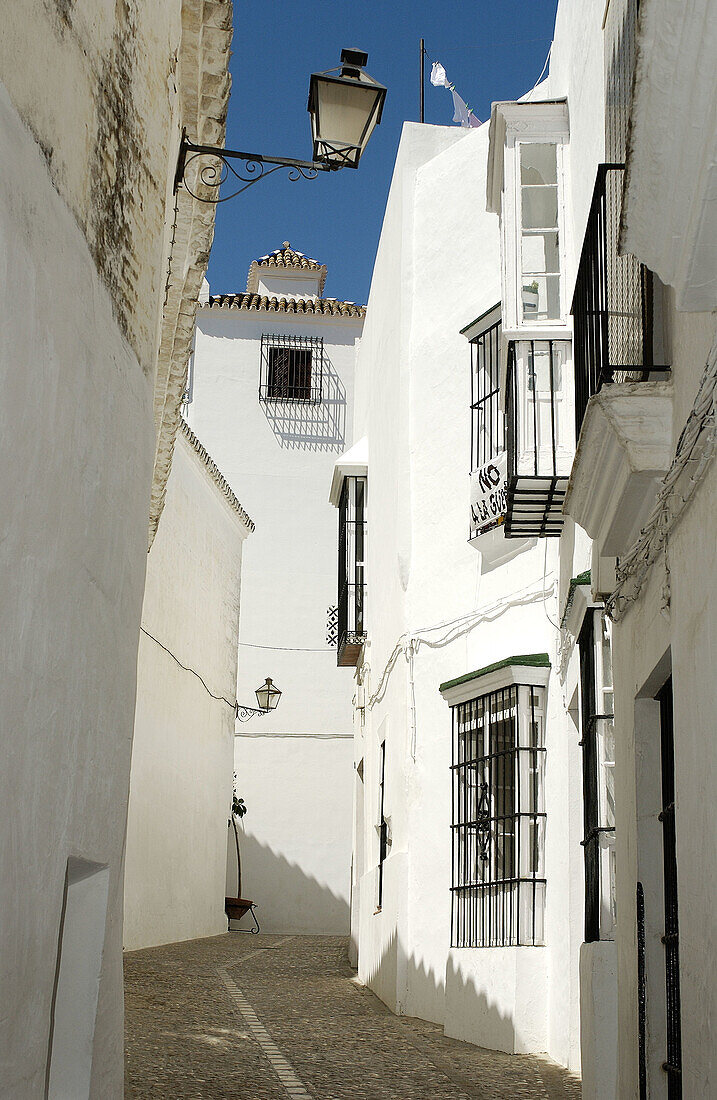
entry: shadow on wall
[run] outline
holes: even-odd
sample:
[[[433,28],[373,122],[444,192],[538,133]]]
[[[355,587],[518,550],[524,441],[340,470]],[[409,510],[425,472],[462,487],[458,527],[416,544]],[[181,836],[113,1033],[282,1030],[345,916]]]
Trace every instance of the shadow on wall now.
[[[288,933],[312,935],[349,935],[350,915],[348,900],[317,881],[300,867],[261,843],[252,834],[240,833],[242,867],[242,891],[244,897],[255,902],[257,907],[256,914],[262,931],[268,933]],[[230,835],[228,858],[227,891],[232,897],[236,890],[236,860],[233,839]],[[249,928],[250,922],[246,917],[240,926]],[[237,922],[231,922],[231,929],[238,927]]]
[[[346,392],[344,384],[332,365],[331,360],[325,355],[323,363],[321,386],[321,400],[315,404],[296,400],[288,401],[262,400],[262,406],[271,429],[283,448],[317,451],[343,451],[345,447],[346,403]]]
[[[361,959],[360,971],[363,982],[396,1014],[418,1017],[444,1025],[446,1035],[483,1047],[512,1054],[525,1051],[528,1036],[521,1036],[511,1015],[489,1000],[484,990],[477,988],[473,979],[465,976],[449,956],[444,980],[431,973],[425,965],[406,953],[394,929],[378,956],[366,967]]]

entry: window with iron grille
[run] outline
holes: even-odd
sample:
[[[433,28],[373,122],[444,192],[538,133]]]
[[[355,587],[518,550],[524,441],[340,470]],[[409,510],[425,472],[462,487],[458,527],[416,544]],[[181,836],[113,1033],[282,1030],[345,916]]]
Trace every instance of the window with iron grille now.
[[[453,706],[452,947],[481,947],[542,944],[545,891],[544,852],[545,825],[544,798],[545,747],[544,742],[545,688],[514,684]]]
[[[365,617],[366,601],[365,567],[366,547],[366,506],[367,478],[350,476],[344,479],[339,502],[338,609],[338,645],[337,662],[339,666],[355,666],[366,635]]]
[[[585,942],[613,938],[615,922],[615,810],[614,787],[614,733],[611,646],[609,623],[603,609],[588,609],[579,638],[581,693],[581,741],[583,764],[583,793],[585,888]]]
[[[283,334],[273,335],[263,334],[261,341],[261,357],[259,395],[261,400],[275,402],[289,401],[316,404],[321,402],[324,360],[323,337],[306,337]]]
[[[471,340],[471,470],[477,470],[494,459],[505,450],[505,417],[500,405],[500,366],[501,320],[499,319],[482,333]]]

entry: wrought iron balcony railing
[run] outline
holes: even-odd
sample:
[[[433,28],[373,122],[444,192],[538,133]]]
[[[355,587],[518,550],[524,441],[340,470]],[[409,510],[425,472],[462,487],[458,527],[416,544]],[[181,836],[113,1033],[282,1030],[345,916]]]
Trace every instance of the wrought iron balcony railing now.
[[[578,439],[589,399],[605,384],[646,381],[654,374],[666,372],[670,368],[654,365],[653,328],[653,274],[632,255],[618,255],[618,243],[624,164],[605,163],[599,165],[578,270],[572,305],[574,325],[575,401],[576,435]]]
[[[572,380],[569,361],[569,340],[531,340],[527,339],[509,342],[506,399],[506,415],[508,470],[505,538],[559,537],[563,524],[562,508],[574,453],[572,402]]]

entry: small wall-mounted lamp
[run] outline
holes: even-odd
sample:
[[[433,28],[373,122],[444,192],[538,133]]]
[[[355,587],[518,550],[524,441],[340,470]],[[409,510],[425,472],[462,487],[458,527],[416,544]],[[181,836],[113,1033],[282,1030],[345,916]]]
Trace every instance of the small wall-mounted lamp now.
[[[333,171],[346,167],[357,167],[373,131],[380,122],[387,89],[366,73],[363,67],[368,59],[368,53],[355,49],[342,49],[341,65],[335,69],[312,74],[310,80],[308,110],[310,114],[313,145],[313,161],[305,161],[288,158],[277,158],[191,143],[183,132],[174,184],[175,193],[181,184],[197,200],[210,203],[227,201],[279,169],[288,169],[288,178],[292,181],[316,178],[319,171]],[[198,157],[210,157],[208,163],[200,164],[194,187],[200,184],[215,191],[211,196],[197,194],[186,182],[186,168]],[[231,194],[219,198],[218,189],[230,172],[242,185]],[[244,165],[238,170],[231,161],[241,161]]]
[[[282,694],[281,690],[273,683],[272,679],[267,677],[265,681],[255,692],[258,704],[258,708],[243,706],[237,702],[236,707],[236,717],[243,722],[250,720],[255,714],[266,714],[276,709]]]

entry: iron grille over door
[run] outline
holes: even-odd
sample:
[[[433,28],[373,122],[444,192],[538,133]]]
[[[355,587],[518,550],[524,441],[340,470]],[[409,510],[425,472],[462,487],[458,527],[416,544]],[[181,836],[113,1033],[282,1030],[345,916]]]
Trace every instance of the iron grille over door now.
[[[667,1074],[669,1100],[678,1100],[682,1097],[681,1018],[680,993],[678,903],[675,812],[674,737],[672,679],[669,678],[657,696],[660,708],[662,809],[659,816],[663,827],[663,858],[665,922],[663,939],[665,958],[667,1032],[667,1056],[662,1068]]]
[[[355,666],[365,637],[365,613],[366,595],[365,572],[366,534],[366,495],[367,479],[363,477],[345,477],[339,503],[338,618],[338,644],[337,665],[342,666]]]
[[[543,938],[545,813],[543,808],[544,744],[544,688],[513,685],[453,706],[452,947],[479,947],[542,944]]]
[[[323,337],[307,337],[284,334],[272,335],[263,334],[261,341],[261,359],[259,393],[260,400],[267,402],[282,402],[286,401],[315,404],[321,403],[324,366]]]

